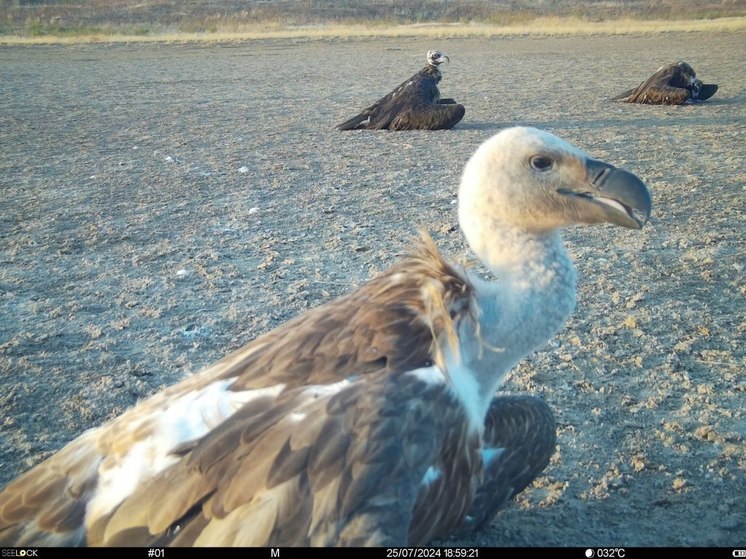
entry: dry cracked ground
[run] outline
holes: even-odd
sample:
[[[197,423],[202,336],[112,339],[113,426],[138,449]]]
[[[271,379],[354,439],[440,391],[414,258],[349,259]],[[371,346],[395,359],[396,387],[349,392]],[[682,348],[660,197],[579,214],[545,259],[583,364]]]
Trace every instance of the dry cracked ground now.
[[[561,333],[512,372],[504,389],[539,394],[554,408],[558,421],[558,447],[549,467],[489,528],[462,544],[491,546],[733,546],[746,544],[746,401],[744,283],[744,109],[746,32],[548,38],[532,37],[477,39],[276,40],[226,44],[142,44],[12,47],[0,48],[0,449],[0,485],[46,457],[83,431],[114,417],[135,402],[197,370],[306,309],[344,294],[393,262],[419,228],[427,228],[449,257],[460,262],[471,257],[456,224],[456,194],[461,166],[479,143],[506,125],[539,125],[644,178],[654,194],[654,215],[642,232],[603,227],[570,229],[565,236],[580,273],[578,308]],[[332,127],[419,70],[429,48],[440,48],[451,56],[440,91],[467,106],[466,117],[454,130],[441,132],[337,132]],[[716,97],[698,106],[662,107],[616,104],[607,98],[640,82],[663,63],[687,60],[705,81],[721,85]]]

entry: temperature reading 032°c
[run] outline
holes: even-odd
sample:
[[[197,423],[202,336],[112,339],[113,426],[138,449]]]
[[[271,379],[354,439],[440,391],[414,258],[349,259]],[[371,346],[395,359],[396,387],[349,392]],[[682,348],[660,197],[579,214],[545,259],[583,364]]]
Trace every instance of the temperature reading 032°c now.
[[[589,548],[585,550],[585,555],[587,559],[595,558],[624,559],[626,555],[625,548],[599,548],[595,549]]]

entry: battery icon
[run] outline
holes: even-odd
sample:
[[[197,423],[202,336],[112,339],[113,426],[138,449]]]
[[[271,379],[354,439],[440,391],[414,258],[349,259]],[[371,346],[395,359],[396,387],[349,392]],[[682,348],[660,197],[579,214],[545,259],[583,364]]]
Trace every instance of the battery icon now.
[[[742,549],[735,549],[737,550],[733,550],[732,554],[734,558],[746,558],[746,550]]]

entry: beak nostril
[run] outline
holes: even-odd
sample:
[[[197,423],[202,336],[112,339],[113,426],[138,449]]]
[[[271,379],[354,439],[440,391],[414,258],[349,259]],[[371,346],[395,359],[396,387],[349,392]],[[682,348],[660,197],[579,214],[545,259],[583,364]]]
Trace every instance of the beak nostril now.
[[[600,190],[603,185],[616,170],[614,166],[602,161],[594,160],[591,159],[586,161],[586,176],[590,183],[596,190]]]
[[[591,184],[598,185],[603,182],[603,181],[610,172],[611,170],[608,168],[601,168],[591,182],[593,183]]]

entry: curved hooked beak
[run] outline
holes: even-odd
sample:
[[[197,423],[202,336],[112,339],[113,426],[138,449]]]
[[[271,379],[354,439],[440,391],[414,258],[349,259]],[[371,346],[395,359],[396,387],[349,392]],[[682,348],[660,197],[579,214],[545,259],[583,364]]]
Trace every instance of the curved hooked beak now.
[[[566,195],[581,197],[601,210],[603,220],[627,228],[640,229],[650,216],[652,207],[652,201],[650,193],[645,184],[635,175],[602,161],[590,159],[584,161],[588,188],[580,190],[560,190],[559,192]]]

